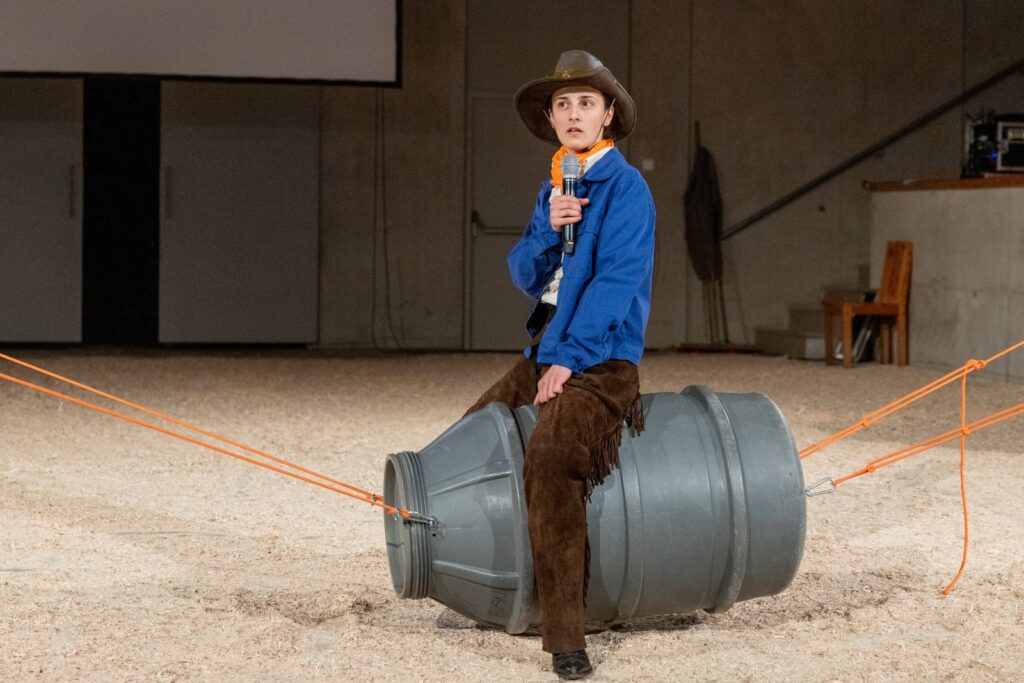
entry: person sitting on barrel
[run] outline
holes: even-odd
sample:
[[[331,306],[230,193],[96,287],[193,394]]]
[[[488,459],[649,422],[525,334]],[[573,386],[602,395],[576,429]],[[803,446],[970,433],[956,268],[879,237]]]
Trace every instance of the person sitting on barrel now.
[[[540,405],[536,426],[526,449],[523,473],[530,539],[542,618],[542,647],[553,656],[553,669],[561,678],[579,679],[593,672],[585,647],[584,613],[590,558],[585,509],[592,491],[616,467],[624,420],[634,435],[644,428],[638,370],[650,308],[654,247],[655,210],[650,191],[640,172],[629,164],[615,146],[635,125],[635,106],[629,94],[599,60],[585,51],[573,50],[562,53],[552,75],[526,83],[516,94],[516,107],[527,128],[539,138],[559,147],[551,161],[551,175],[540,188],[531,220],[507,258],[513,283],[537,302],[526,326],[533,340],[513,367],[481,396],[467,415],[492,402],[502,402],[513,408],[531,403]],[[579,158],[581,170],[576,196],[562,195],[562,159],[571,153]],[[563,228],[576,223],[575,248],[563,248]]]

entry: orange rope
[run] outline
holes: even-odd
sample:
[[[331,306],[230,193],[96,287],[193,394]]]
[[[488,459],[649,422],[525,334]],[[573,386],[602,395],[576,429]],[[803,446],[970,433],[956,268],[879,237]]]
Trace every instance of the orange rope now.
[[[912,403],[958,380],[970,373],[981,369],[1005,355],[1024,346],[1024,339],[1003,350],[984,360],[970,360],[960,367],[924,386],[862,417],[861,420],[838,432],[816,443],[801,450],[800,454],[801,460],[814,454],[830,445],[847,437],[894,413]]]
[[[966,440],[968,433],[966,427],[966,374],[961,378],[961,419],[959,476],[964,525],[964,536],[962,561],[955,576],[942,592],[947,596],[961,577],[965,568],[967,560],[969,543],[969,529],[965,479],[965,462]]]
[[[868,426],[894,413],[910,404],[959,379],[960,383],[960,427],[872,460],[863,467],[844,476],[818,483],[831,483],[832,487],[828,492],[845,482],[957,439],[960,443],[960,457],[959,476],[964,525],[964,539],[962,560],[956,575],[942,592],[947,596],[963,574],[967,562],[969,542],[969,528],[966,489],[966,440],[972,433],[1011,418],[1024,414],[1024,402],[969,423],[966,422],[967,405],[966,392],[967,375],[986,366],[992,362],[1013,351],[1024,346],[1023,340],[984,360],[969,360],[964,365],[917,390],[864,416],[860,421],[800,451],[800,458],[804,459]],[[818,495],[818,492],[812,493],[810,488],[807,495]]]
[[[969,436],[975,432],[1005,420],[1024,414],[1024,402],[967,424],[961,428],[957,428],[888,454],[871,461],[865,466],[846,475],[832,480],[833,485],[837,486],[862,475],[872,473],[886,466],[921,453],[932,448],[951,442],[963,436]]]
[[[803,459],[865,428],[894,413],[912,403],[955,381],[971,371],[967,369],[969,363],[955,370],[923,387],[884,406],[862,417],[860,421],[800,451],[800,457]]]
[[[109,415],[172,437],[264,468],[370,504],[383,509],[392,515],[398,514],[405,519],[411,519],[416,515],[405,508],[399,508],[383,503],[382,496],[358,488],[286,460],[236,442],[190,424],[136,404],[1,353],[0,358],[109,399],[201,434],[281,464],[312,476],[311,478],[199,440],[182,433],[159,426],[32,383],[0,372],[0,379]]]
[[[296,470],[338,486],[366,496],[374,495],[369,492],[272,455],[229,439],[188,423],[102,391],[98,389],[4,354],[0,352],[0,358],[31,370],[145,413],[232,446],[281,464],[291,467]]]

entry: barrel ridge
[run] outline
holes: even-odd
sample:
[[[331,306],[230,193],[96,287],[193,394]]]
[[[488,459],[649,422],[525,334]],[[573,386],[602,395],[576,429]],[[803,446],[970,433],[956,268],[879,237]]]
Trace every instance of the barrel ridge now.
[[[720,394],[722,401],[730,413],[740,446],[745,478],[757,482],[757,487],[748,491],[748,507],[750,511],[751,537],[747,577],[738,600],[777,594],[785,589],[796,575],[802,557],[806,532],[806,502],[802,465],[792,433],[780,409],[770,398],[758,393]]]
[[[749,526],[742,466],[738,443],[727,411],[718,396],[706,386],[693,385],[684,389],[683,394],[696,398],[705,408],[708,417],[718,437],[720,452],[727,480],[731,506],[730,531],[731,540],[729,556],[717,597],[708,612],[719,613],[728,610],[735,602],[740,592],[746,572],[749,547]]]

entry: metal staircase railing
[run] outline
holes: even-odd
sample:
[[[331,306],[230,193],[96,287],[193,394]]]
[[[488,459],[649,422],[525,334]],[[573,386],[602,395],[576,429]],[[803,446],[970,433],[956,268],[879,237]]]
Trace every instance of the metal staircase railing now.
[[[961,104],[977,94],[991,87],[1014,73],[1024,70],[1024,57],[966,90],[954,98],[945,102],[863,150],[771,203],[723,231],[721,239],[726,240],[738,234],[799,198],[912,132],[922,127],[951,109]]]

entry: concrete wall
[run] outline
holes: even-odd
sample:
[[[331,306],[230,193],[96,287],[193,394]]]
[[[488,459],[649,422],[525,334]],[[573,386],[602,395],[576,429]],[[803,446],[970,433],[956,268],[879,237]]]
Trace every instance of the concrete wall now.
[[[1024,339],[1024,183],[1008,188],[875,192],[871,199],[872,278],[876,287],[881,279],[886,241],[907,240],[914,242],[914,267],[910,306],[910,362],[947,368],[958,367],[971,358],[984,359]],[[1024,379],[1024,352],[1018,351],[992,363],[983,372],[1002,378]]]
[[[628,82],[639,109],[639,126],[624,150],[635,165],[651,159],[655,168],[645,173],[655,197],[659,216],[654,301],[647,342],[652,348],[705,339],[700,289],[687,262],[683,240],[682,195],[686,185],[692,120],[701,120],[704,142],[718,159],[727,227],[1021,56],[1007,28],[1024,26],[1024,3],[1011,0],[920,0],[915,2],[814,0],[655,3],[651,0],[634,0],[630,6]],[[321,345],[394,347],[397,341],[408,348],[459,348],[462,340],[466,45],[466,0],[407,0],[403,4],[403,84],[401,89],[323,88],[321,295]],[[784,326],[787,304],[818,301],[823,285],[855,281],[857,265],[869,263],[869,196],[860,185],[866,179],[957,176],[961,157],[963,112],[956,109],[726,243],[726,300],[732,341],[751,342],[756,326]],[[966,112],[986,108],[1008,111],[1024,109],[1024,77],[1017,75],[966,105]],[[490,39],[514,46],[517,36],[499,33]],[[549,62],[570,46],[552,45]]]
[[[322,109],[321,239],[320,344],[357,347],[460,348],[462,341],[463,204],[465,53],[465,2],[403,2],[402,88],[378,89],[355,87],[323,87]]]
[[[689,80],[689,3],[634,2],[632,6],[630,88],[638,110],[637,128],[630,137],[627,158],[639,168],[645,159],[653,161],[654,169],[643,172],[656,202],[657,219],[655,264],[651,314],[646,339],[649,348],[676,346],[686,338],[688,312],[686,306],[690,267],[685,247],[682,197],[686,186],[691,148],[688,119],[690,105]]]
[[[962,2],[888,2],[884,0],[862,0],[858,2],[694,3],[693,116],[702,121],[704,141],[717,157],[724,197],[726,226],[732,225],[955,95],[966,80],[968,86],[1024,55],[1006,40],[1005,28],[1024,23],[1024,3],[968,1],[966,27]],[[755,326],[785,327],[787,304],[818,302],[822,285],[856,282],[856,266],[869,262],[869,195],[860,187],[864,179],[939,177],[957,177],[962,147],[962,110],[954,110],[728,241],[725,247],[727,308],[734,339],[750,342]],[[1024,99],[1024,78],[1016,76],[967,105],[968,112],[984,107],[1014,111]],[[691,314],[687,337],[702,337],[702,317]],[[690,311],[701,311],[697,287],[691,287]]]

